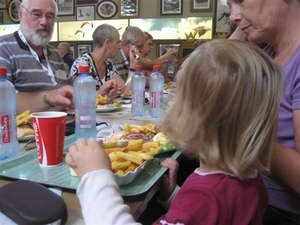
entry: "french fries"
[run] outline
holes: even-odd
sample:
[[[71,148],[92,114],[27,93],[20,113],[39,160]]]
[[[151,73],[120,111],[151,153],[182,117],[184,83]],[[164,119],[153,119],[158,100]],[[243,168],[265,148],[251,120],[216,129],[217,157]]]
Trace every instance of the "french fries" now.
[[[101,105],[106,104],[109,100],[109,99],[108,95],[103,96],[101,95],[97,95],[95,99],[95,104],[97,108],[97,105]]]
[[[125,132],[133,134],[137,134],[141,133],[145,134],[148,138],[148,139],[152,139],[157,132],[157,126],[155,124],[149,123],[143,126],[139,125],[129,125],[128,123],[124,123],[124,128]]]
[[[22,113],[17,115],[16,118],[16,125],[18,126],[26,124],[30,124],[32,120],[30,111],[28,110],[27,110]]]
[[[111,161],[112,165],[113,172],[119,174],[125,174],[129,172],[129,171],[133,171],[139,166],[147,160],[151,160],[156,153],[158,152],[157,148],[161,146],[156,142],[144,142],[143,138],[137,140],[128,140],[127,146],[123,148],[117,148],[115,143],[110,144],[106,144],[104,149],[108,155]]]
[[[151,160],[161,149],[162,147],[160,143],[156,141],[151,141],[147,142],[143,139],[131,140],[127,140],[125,136],[121,136],[120,140],[116,140],[109,142],[105,142],[102,146],[108,155],[110,159],[112,164],[112,168],[114,173],[122,175],[126,174],[130,171],[133,171],[147,160]],[[132,125],[124,122],[124,130],[126,134],[143,134],[147,136],[150,141],[158,131],[156,124],[149,123],[143,126],[139,125]]]

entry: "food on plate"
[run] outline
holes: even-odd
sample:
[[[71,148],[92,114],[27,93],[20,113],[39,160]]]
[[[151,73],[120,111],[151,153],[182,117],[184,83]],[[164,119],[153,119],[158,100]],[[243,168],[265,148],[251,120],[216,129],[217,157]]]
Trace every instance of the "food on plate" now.
[[[164,90],[168,92],[174,90],[175,88],[175,83],[173,82],[167,82],[169,83],[165,83],[164,86]]]
[[[99,105],[104,105],[108,103],[109,101],[109,96],[107,95],[102,96],[104,95],[97,95],[95,99],[95,103],[96,107]]]
[[[34,131],[32,127],[30,126],[32,125],[21,125],[17,127],[17,137],[19,138],[23,137],[30,136],[34,135]]]
[[[26,124],[30,124],[32,122],[31,113],[29,110],[27,110],[23,112],[22,113],[17,115],[16,118],[16,122],[17,126]]]
[[[142,138],[137,140],[128,140],[126,147],[113,147],[116,146],[115,142],[111,143],[103,143],[103,146],[111,161],[112,165],[112,169],[114,173],[121,175],[126,175],[129,171],[133,171],[144,163],[145,161],[153,159],[153,156],[159,152],[161,147],[158,142],[145,142]],[[110,148],[106,148],[109,146],[114,146]]]
[[[132,97],[132,91],[131,90],[127,92],[122,95],[124,97]]]
[[[144,139],[145,141],[149,141],[150,140],[158,133],[157,130],[158,130],[156,125],[151,123],[149,123],[145,125],[129,125],[128,123],[124,123],[124,129],[125,130],[114,133],[108,140],[108,141],[125,140]]]
[[[31,125],[32,120],[31,113],[29,110],[27,110],[21,113],[16,116],[17,134],[18,139],[19,138],[23,137],[30,136],[34,135],[34,131]]]
[[[112,108],[116,108],[121,106],[121,103],[119,102],[113,102],[115,103],[111,103],[102,105],[100,104],[96,106],[98,110],[99,109],[105,109]]]
[[[160,132],[154,136],[153,140],[159,143],[160,143],[161,147],[161,152],[167,151],[175,149],[175,147],[174,146],[162,132]]]

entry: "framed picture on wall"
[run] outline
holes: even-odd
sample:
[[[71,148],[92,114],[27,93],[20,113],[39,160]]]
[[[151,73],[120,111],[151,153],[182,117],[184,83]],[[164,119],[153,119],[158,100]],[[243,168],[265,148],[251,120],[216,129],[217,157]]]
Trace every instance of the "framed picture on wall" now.
[[[176,0],[170,1],[160,0],[161,2],[161,15],[182,15],[182,10],[183,12],[182,5],[183,7],[182,0]]]
[[[0,12],[0,24],[3,24],[3,12]]]
[[[13,22],[18,23],[19,21],[18,12],[18,8],[21,3],[21,1],[19,0],[11,0],[8,6],[8,9],[7,7],[9,17]]]
[[[94,20],[95,18],[95,6],[77,6],[76,9],[76,17],[77,21],[79,21]]]
[[[140,0],[119,0],[119,4],[120,8],[119,15],[120,18],[135,18],[139,17]]]
[[[92,4],[97,4],[98,2],[98,0],[76,0],[76,5]]]
[[[226,0],[217,0],[216,3],[216,17],[215,15],[216,26],[215,24],[216,33],[224,33],[229,32],[230,28],[230,9],[228,5],[227,4]]]
[[[212,12],[213,8],[213,0],[191,0],[190,7],[191,7],[190,10],[192,12]]]
[[[74,0],[56,0],[58,8],[58,15],[74,15]]]
[[[75,49],[74,45],[70,45],[70,53],[75,60],[77,57],[75,53]]]
[[[91,53],[92,51],[92,44],[78,44],[77,47],[77,57],[85,53]]]
[[[116,14],[118,10],[117,4],[111,1],[105,0],[107,1],[102,1],[98,4],[97,8],[97,12],[100,17],[104,19],[108,19],[114,17]]]
[[[5,9],[6,7],[6,0],[0,0],[0,9]]]

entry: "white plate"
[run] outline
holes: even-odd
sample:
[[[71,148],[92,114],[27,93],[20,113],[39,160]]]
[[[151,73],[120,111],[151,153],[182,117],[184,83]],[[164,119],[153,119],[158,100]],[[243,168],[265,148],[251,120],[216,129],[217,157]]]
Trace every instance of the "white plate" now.
[[[127,95],[123,96],[125,95],[121,95],[121,98],[124,99],[131,99],[132,98],[131,94],[130,96],[125,96]]]
[[[18,141],[23,142],[31,140],[35,141],[35,136],[33,135],[28,135],[30,136],[26,136],[18,138]]]
[[[116,178],[116,181],[119,186],[126,185],[130,183],[141,173],[143,169],[151,160],[146,160],[148,161],[145,161],[138,167],[133,171],[128,172],[128,173],[123,175],[115,174]]]
[[[111,112],[116,111],[122,108],[122,106],[118,106],[120,107],[106,108],[96,108],[96,112],[98,113]]]

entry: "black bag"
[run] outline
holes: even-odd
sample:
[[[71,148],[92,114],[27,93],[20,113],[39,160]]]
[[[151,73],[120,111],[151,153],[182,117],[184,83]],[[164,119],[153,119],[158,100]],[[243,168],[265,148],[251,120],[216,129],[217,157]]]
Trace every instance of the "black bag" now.
[[[16,223],[22,225],[30,224],[31,225],[37,225],[53,223],[60,220],[62,225],[66,224],[68,218],[68,214],[65,202],[62,198],[47,188],[35,182],[30,181],[26,180],[19,180],[8,184],[0,188],[0,211],[9,218]]]

